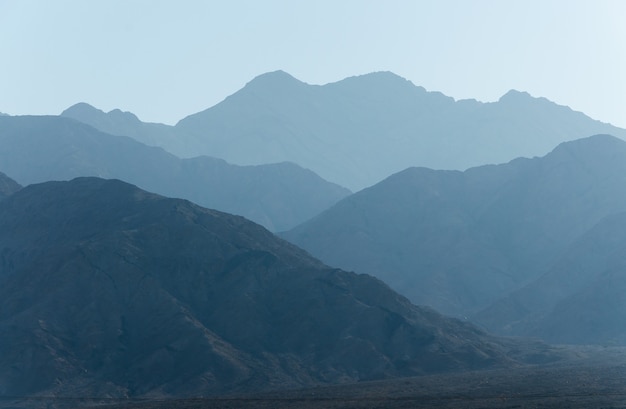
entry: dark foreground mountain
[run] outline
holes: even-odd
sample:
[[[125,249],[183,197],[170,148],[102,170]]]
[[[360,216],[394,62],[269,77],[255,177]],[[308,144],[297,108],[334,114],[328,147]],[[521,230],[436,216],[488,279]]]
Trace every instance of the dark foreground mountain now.
[[[416,303],[430,305],[443,312],[463,316],[477,312],[504,295],[522,287],[542,275],[573,242],[607,215],[626,210],[626,143],[605,134],[561,144],[544,158],[518,159],[503,165],[473,168],[463,172],[411,168],[392,176],[379,184],[350,196],[315,218],[283,235],[330,265],[375,275]]]
[[[141,187],[164,195],[188,199],[207,207],[242,215],[273,230],[287,229],[312,217],[347,195],[349,191],[322,179],[312,172],[290,163],[255,166],[235,166],[216,158],[202,157],[182,160],[158,148],[145,146],[128,137],[106,134],[82,123],[67,118],[34,116],[0,118],[0,163],[5,171],[23,185],[51,180],[67,180],[81,176],[94,176],[126,180]]]
[[[468,369],[515,365],[517,359],[549,359],[555,356],[544,347],[490,337],[467,323],[444,317],[429,309],[416,307],[374,278],[330,268],[246,219],[202,208],[187,201],[160,197],[116,180],[82,178],[67,182],[50,182],[26,187],[0,203],[0,395],[123,396],[203,395],[229,391],[243,391],[334,383]]]
[[[21,186],[15,181],[0,171],[0,200],[1,200],[7,197],[21,189]]]
[[[555,343],[566,343],[616,345],[626,345],[626,212],[607,217],[571,245],[547,273],[532,283],[496,303],[475,317],[477,321],[500,333],[529,335],[542,338]]]

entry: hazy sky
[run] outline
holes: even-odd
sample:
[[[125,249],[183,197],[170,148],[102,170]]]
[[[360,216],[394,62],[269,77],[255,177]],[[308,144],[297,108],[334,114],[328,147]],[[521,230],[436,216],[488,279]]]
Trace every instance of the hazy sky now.
[[[456,1],[278,0],[169,1],[147,0],[0,0],[0,112],[12,114],[57,114],[74,103],[84,101],[106,111],[117,108],[137,114],[144,121],[171,123],[214,105],[261,73],[281,69],[307,83],[322,84],[369,72],[389,70],[429,90],[440,91],[457,99],[471,98],[493,102],[510,89],[523,90],[584,112],[597,119],[626,128],[626,0]]]

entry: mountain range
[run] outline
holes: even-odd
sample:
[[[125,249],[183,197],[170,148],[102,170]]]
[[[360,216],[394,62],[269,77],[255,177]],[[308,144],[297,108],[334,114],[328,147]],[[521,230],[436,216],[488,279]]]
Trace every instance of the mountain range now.
[[[236,166],[219,159],[202,156],[188,159],[181,159],[159,148],[146,146],[129,137],[107,134],[85,124],[68,118],[49,116],[22,116],[18,117],[0,117],[0,162],[2,169],[23,185],[53,180],[67,180],[81,176],[96,176],[108,178],[118,178],[167,196],[186,198],[204,206],[241,215],[262,224],[272,230],[285,230],[310,218],[349,194],[348,190],[324,180],[315,174],[292,163],[271,164],[255,166]]]
[[[66,182],[50,182],[29,185],[0,202],[0,395],[93,396],[99,397],[182,396],[336,383],[457,370],[514,366],[527,359],[555,359],[549,348],[532,343],[533,357],[524,354],[528,343],[492,337],[468,323],[445,317],[428,308],[417,307],[375,278],[330,268],[256,224],[239,217],[199,207],[186,200],[163,198],[117,180],[81,178]]]
[[[322,86],[305,84],[280,70],[258,76],[241,89],[213,107],[184,118],[173,127],[157,124],[144,124],[132,114],[116,110],[106,113],[84,104],[71,107],[62,114],[87,123],[106,132],[133,137],[144,143],[159,146],[183,158],[201,154],[221,158],[233,164],[252,165],[290,161],[313,171],[325,179],[355,191],[377,183],[392,174],[413,166],[441,169],[463,170],[469,167],[506,162],[518,157],[543,156],[561,142],[604,133],[626,139],[626,130],[596,121],[567,107],[514,90],[507,93],[496,102],[483,103],[472,100],[456,100],[437,92],[430,92],[390,72],[380,72],[349,78]]]
[[[626,345],[626,132],[539,97],[512,90],[493,103],[454,99],[419,87],[390,72],[373,73],[321,86],[308,85],[281,71],[260,75],[219,104],[181,120],[176,126],[143,122],[132,113],[114,110],[107,113],[85,103],[76,104],[57,116],[0,116],[0,172],[0,214],[0,399],[17,408],[22,397],[158,398],[248,393],[480,369],[510,368],[556,361],[571,353],[594,355],[594,348],[557,349],[542,343]]]
[[[463,171],[439,171],[423,168],[410,168],[394,175],[374,186],[349,196],[311,220],[281,235],[329,264],[345,269],[375,275],[415,303],[427,305],[445,313],[468,318],[493,304],[491,311],[499,318],[488,318],[485,312],[478,321],[500,332],[502,328],[519,319],[534,301],[533,289],[518,294],[524,301],[511,308],[516,314],[509,314],[495,301],[532,283],[554,268],[561,275],[549,286],[538,282],[531,289],[543,288],[542,298],[556,302],[566,285],[569,268],[553,267],[562,255],[573,251],[579,267],[599,263],[595,268],[601,269],[605,260],[592,244],[595,239],[586,239],[587,247],[572,249],[576,242],[593,229],[606,217],[626,210],[626,142],[608,135],[598,135],[561,144],[545,157],[530,159],[517,159],[506,164],[477,167]],[[578,301],[581,309],[593,310],[594,305]],[[519,330],[514,334],[535,335],[540,332]],[[594,269],[576,274],[593,274]],[[602,291],[595,296],[603,298]]]

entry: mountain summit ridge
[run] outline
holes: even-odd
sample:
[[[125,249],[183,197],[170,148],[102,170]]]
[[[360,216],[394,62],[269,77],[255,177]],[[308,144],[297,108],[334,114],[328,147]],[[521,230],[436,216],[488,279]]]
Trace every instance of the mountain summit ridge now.
[[[292,88],[293,77],[273,74],[277,96],[271,90],[249,89],[253,82],[218,104],[178,122],[177,127],[189,134],[190,146],[204,146],[197,149],[238,164],[252,164],[289,160],[311,169],[325,178],[356,191],[410,166],[422,166],[435,169],[464,169],[485,164],[506,162],[518,157],[530,157],[544,155],[561,142],[606,132],[626,139],[626,131],[591,119],[583,114],[541,98],[536,98],[525,92],[510,90],[496,102],[458,101],[437,91],[428,91],[391,72],[378,72],[351,77],[324,85],[309,85],[300,81]]]
[[[470,99],[456,100],[437,91],[429,91],[392,72],[382,71],[349,77],[342,80],[321,85],[308,84],[283,71],[275,71],[257,76],[240,89],[217,104],[181,119],[174,127],[145,131],[130,130],[126,133],[145,143],[162,147],[180,157],[204,155],[220,158],[237,165],[253,165],[289,161],[311,170],[328,180],[355,191],[370,186],[407,167],[420,166],[436,169],[463,170],[480,165],[504,163],[518,157],[544,156],[559,143],[602,133],[611,134],[626,140],[626,130],[594,120],[582,113],[523,91],[510,90],[496,102],[481,102]]]

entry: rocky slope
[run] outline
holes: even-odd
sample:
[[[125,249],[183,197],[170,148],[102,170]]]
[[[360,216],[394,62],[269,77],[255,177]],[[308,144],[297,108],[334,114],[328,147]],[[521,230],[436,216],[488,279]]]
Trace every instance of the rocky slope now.
[[[343,382],[515,364],[524,344],[494,338],[464,322],[444,317],[430,309],[416,307],[372,277],[329,268],[261,227],[240,217],[198,207],[188,201],[163,198],[116,180],[82,178],[67,182],[50,182],[28,186],[0,203],[0,395],[57,394],[65,396],[184,396]],[[551,353],[543,348],[538,355],[549,359]]]

